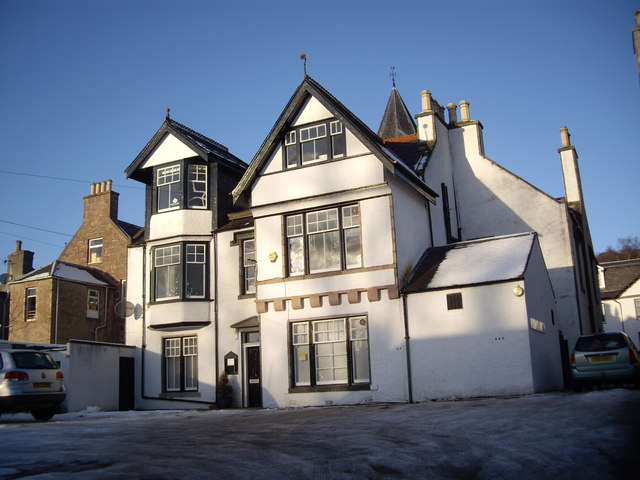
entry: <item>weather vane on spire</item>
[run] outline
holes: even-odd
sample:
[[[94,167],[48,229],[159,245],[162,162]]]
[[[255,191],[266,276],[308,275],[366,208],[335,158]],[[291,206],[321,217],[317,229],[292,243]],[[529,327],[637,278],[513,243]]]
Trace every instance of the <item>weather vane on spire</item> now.
[[[300,59],[303,60],[303,66],[305,78],[307,75],[306,66],[306,62],[307,58],[306,53],[305,55],[304,53],[300,55]]]
[[[389,75],[392,79],[392,85],[395,89],[396,85],[395,81],[396,79],[396,71],[395,73],[396,68],[393,66],[391,66],[390,69],[390,73]]]
[[[170,120],[170,108],[166,108],[166,117],[165,117],[167,121]]]

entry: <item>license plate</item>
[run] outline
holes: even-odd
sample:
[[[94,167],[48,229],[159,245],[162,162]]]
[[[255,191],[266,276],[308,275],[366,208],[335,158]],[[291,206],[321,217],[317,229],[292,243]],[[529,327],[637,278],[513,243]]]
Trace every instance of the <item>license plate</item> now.
[[[614,360],[614,356],[612,355],[607,355],[609,356],[604,356],[590,357],[590,359],[592,363],[605,362],[609,362]]]
[[[38,383],[33,383],[33,388],[49,388],[51,387],[51,383],[41,382],[36,382]]]

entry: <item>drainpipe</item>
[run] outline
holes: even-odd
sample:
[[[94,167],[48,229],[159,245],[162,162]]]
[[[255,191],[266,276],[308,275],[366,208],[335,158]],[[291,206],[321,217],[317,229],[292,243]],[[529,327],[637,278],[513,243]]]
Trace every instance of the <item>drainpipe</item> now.
[[[218,316],[218,264],[217,233],[213,231],[214,250],[213,254],[214,262],[214,354],[215,356],[214,361],[215,369],[214,367],[215,376],[215,380],[216,387],[219,376],[219,339]],[[217,393],[215,401],[217,402]]]
[[[54,337],[53,335],[54,344],[57,344],[58,336],[58,324],[59,302],[59,280],[60,279],[56,278],[56,306],[55,311],[54,332]]]
[[[105,291],[104,312],[104,320],[102,325],[96,327],[94,331],[93,330],[94,337],[94,341],[96,341],[97,343],[98,330],[105,328],[107,324],[108,299],[108,286],[105,286]]]
[[[414,403],[413,398],[412,376],[411,359],[410,345],[409,324],[407,304],[407,293],[402,293],[403,307],[404,328],[405,332],[405,347],[406,351],[407,371],[407,375],[408,397],[409,403]]]

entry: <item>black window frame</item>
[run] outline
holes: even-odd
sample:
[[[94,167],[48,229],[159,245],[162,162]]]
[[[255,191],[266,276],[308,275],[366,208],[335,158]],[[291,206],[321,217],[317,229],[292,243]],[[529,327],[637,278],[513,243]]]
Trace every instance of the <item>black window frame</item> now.
[[[283,148],[283,167],[285,170],[310,165],[335,159],[341,159],[347,156],[346,147],[346,136],[344,123],[341,119],[335,118],[331,118],[321,121],[297,126],[288,130],[285,134],[282,142]],[[309,160],[304,160],[303,145],[313,141],[314,143],[319,139],[325,139],[326,158],[316,158]],[[324,127],[324,135],[307,140],[303,140],[303,133],[315,129],[319,127]]]
[[[182,302],[203,301],[208,301],[210,298],[209,292],[210,288],[210,259],[209,242],[203,241],[183,241],[153,246],[151,250],[152,261],[151,274],[152,298],[152,303]],[[156,252],[160,249],[172,248],[177,246],[179,247],[179,263],[170,265],[178,265],[181,280],[179,284],[179,291],[176,296],[157,297],[157,262]],[[188,266],[191,264],[203,264],[203,296],[192,295],[188,295]],[[203,247],[204,262],[188,262],[188,255],[193,253],[187,252],[188,246],[194,246]],[[199,251],[194,254],[200,255]],[[169,265],[160,265],[163,267]]]
[[[179,161],[155,166],[153,170],[153,213],[158,214],[180,210],[200,210],[205,211],[211,209],[212,200],[211,189],[211,171],[208,164],[200,159],[200,157],[192,157]],[[179,197],[176,207],[161,208],[159,204],[160,200],[159,187],[159,172],[165,169],[169,169],[179,167],[179,173],[180,177],[176,183],[179,187]],[[203,183],[202,179],[192,179],[192,168],[200,168],[204,167],[204,172],[206,177],[204,181],[205,185],[204,190],[191,191],[191,183]],[[203,205],[193,204],[195,198],[202,198],[202,193],[204,193]],[[201,195],[194,195],[198,193]]]
[[[286,276],[291,277],[355,270],[363,266],[362,223],[360,203],[352,203],[336,205],[299,212],[291,213],[284,216],[283,223],[284,233],[283,231],[284,249],[286,260]],[[318,269],[312,271],[310,257],[310,238],[315,234],[337,230],[340,244],[340,264],[338,268]],[[337,210],[337,225],[336,229],[313,232],[308,231],[309,215]],[[303,259],[304,263],[302,271],[292,271],[290,242],[291,238],[302,238]],[[348,259],[347,240],[346,233],[357,228],[358,233],[359,265],[348,265]],[[357,208],[358,224],[345,225],[345,216],[344,209],[353,208]],[[290,235],[289,230],[289,220],[299,216],[301,220],[301,233]]]
[[[372,384],[370,335],[369,328],[369,320],[367,314],[352,314],[341,316],[309,319],[291,320],[288,324],[289,372],[289,393],[295,393],[370,390]],[[316,361],[316,343],[313,338],[314,334],[313,325],[320,322],[341,320],[345,322],[345,334],[347,378],[346,382],[326,383],[319,383],[317,378]],[[353,345],[356,341],[365,341],[367,350],[366,366],[369,378],[365,381],[359,381],[355,379]],[[296,347],[302,345],[308,345],[308,365],[309,385],[296,385]],[[366,338],[352,339],[351,320],[363,319],[366,323]],[[299,324],[307,324],[307,344],[294,344],[294,326]]]
[[[162,338],[162,389],[164,393],[169,395],[182,394],[187,394],[199,391],[199,356],[198,335],[184,335],[182,336],[170,336]],[[179,388],[169,389],[168,384],[168,368],[167,366],[169,358],[178,358],[179,378]],[[193,378],[195,381],[195,388],[188,388],[186,384],[186,357],[195,357],[195,364]],[[171,341],[179,341],[180,354],[177,356],[167,356],[168,347],[166,342]],[[187,347],[193,348],[194,345],[185,346],[185,339],[195,339],[195,347],[196,351],[195,355],[184,354]]]

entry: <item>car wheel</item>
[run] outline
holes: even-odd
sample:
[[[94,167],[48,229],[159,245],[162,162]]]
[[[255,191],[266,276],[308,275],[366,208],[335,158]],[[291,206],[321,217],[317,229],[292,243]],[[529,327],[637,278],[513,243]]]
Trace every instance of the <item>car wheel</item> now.
[[[31,412],[32,415],[35,420],[44,422],[49,420],[53,417],[55,413],[55,409],[54,407],[50,407],[45,409],[35,410]]]

